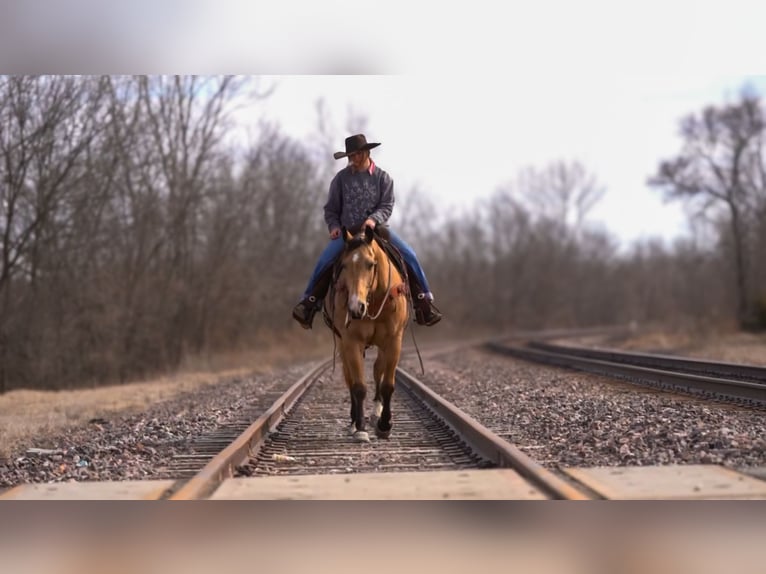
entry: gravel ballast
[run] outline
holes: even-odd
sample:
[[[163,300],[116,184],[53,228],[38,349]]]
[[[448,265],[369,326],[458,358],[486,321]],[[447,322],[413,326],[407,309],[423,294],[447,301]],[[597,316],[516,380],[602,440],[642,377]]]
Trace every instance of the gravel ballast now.
[[[140,414],[113,415],[106,419],[94,419],[84,426],[74,427],[54,436],[35,436],[22,450],[0,464],[0,489],[24,483],[60,482],[94,480],[136,480],[176,478],[169,466],[174,456],[194,452],[190,442],[238,419],[253,420],[268,408],[274,400],[302,375],[309,365],[298,365],[277,373],[230,378],[213,385],[185,393],[155,406]]]
[[[460,352],[436,356],[426,362],[426,374],[422,376],[416,360],[407,357],[401,366],[497,434],[502,436],[540,463],[549,467],[691,464],[720,464],[734,468],[766,466],[766,417],[763,410],[728,405],[640,387],[627,383],[598,376],[537,365],[475,349]]]

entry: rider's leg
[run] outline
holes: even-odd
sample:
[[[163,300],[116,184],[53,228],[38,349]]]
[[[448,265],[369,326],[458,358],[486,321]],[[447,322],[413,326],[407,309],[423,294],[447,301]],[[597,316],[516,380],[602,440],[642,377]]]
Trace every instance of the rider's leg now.
[[[343,250],[344,246],[343,238],[339,237],[330,241],[321,254],[307,285],[302,298],[293,310],[293,316],[305,329],[310,329],[316,312],[320,307],[330,285],[333,263]]]
[[[400,252],[408,268],[409,284],[412,295],[416,321],[420,324],[430,326],[441,320],[442,316],[438,309],[433,304],[433,295],[431,291],[424,271],[417,258],[415,251],[400,237],[396,233],[389,229],[390,241]]]

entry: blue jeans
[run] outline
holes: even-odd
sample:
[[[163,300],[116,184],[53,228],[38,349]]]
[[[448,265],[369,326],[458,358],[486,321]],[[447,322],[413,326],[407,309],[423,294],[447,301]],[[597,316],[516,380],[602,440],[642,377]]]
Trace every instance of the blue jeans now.
[[[344,242],[342,236],[330,241],[321,254],[312,274],[304,293],[304,298],[308,297],[312,292],[319,278],[326,269],[331,266],[344,249]],[[389,228],[390,241],[399,251],[402,255],[405,262],[408,267],[408,272],[414,272],[416,279],[425,293],[430,297],[431,293],[425,274],[420,264],[414,251],[407,243],[391,230]]]

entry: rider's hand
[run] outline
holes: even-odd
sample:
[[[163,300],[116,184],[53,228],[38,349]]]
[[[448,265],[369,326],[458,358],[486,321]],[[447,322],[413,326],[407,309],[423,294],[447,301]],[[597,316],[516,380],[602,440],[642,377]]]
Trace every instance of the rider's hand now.
[[[342,231],[338,228],[333,228],[330,232],[330,237],[331,239],[335,239],[339,237],[341,232]]]
[[[366,219],[363,225],[363,229],[365,227],[370,227],[371,229],[375,229],[376,225],[376,221],[370,218],[369,218],[367,219]]]

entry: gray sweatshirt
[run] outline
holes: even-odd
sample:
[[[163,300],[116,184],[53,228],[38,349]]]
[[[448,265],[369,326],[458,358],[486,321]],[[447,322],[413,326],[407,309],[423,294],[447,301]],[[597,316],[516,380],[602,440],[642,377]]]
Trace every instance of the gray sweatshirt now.
[[[345,227],[349,229],[358,229],[367,218],[372,218],[378,224],[386,223],[390,217],[395,203],[393,181],[387,173],[372,162],[370,168],[360,172],[353,172],[350,165],[339,171],[330,183],[329,196],[324,208],[324,217],[330,231],[335,228]]]

